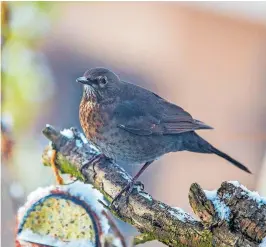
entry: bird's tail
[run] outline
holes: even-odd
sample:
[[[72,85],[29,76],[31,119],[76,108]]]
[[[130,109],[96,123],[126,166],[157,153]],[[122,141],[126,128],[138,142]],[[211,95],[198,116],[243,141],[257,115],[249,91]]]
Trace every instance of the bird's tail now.
[[[184,142],[185,148],[185,150],[202,153],[212,153],[217,155],[225,159],[237,167],[244,171],[248,173],[252,173],[251,172],[247,167],[242,164],[225,153],[212,146],[212,145],[205,140],[196,133],[194,132],[189,132],[191,133],[187,134],[185,144]]]
[[[212,152],[213,153],[227,160],[237,167],[244,171],[248,173],[251,173],[251,171],[245,166],[225,153],[219,150],[212,146],[210,147],[212,148],[210,148]]]

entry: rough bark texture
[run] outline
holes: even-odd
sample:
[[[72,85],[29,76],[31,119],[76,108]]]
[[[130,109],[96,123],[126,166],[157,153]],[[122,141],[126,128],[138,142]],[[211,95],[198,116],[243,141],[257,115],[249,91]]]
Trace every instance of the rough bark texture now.
[[[206,193],[202,190],[198,184],[193,184],[190,189],[189,196],[190,203],[195,213],[201,220],[200,222],[180,209],[171,207],[161,202],[156,200],[143,190],[142,185],[137,185],[129,198],[128,204],[126,204],[125,198],[122,196],[111,211],[114,215],[136,227],[143,234],[135,239],[135,243],[141,243],[155,239],[159,240],[169,246],[239,246],[243,247],[248,246],[258,246],[261,241],[266,235],[266,206],[263,200],[260,202],[253,200],[243,188],[233,183],[224,182],[218,190],[214,201],[207,199]],[[129,175],[119,166],[104,156],[97,153],[90,144],[80,144],[82,140],[81,133],[72,128],[74,134],[74,138],[68,138],[57,131],[52,126],[47,126],[43,131],[44,135],[53,143],[44,150],[43,157],[43,163],[50,166],[49,151],[53,147],[58,151],[57,155],[56,164],[62,173],[68,173],[87,183],[91,183],[106,196],[106,200],[110,202],[115,196],[131,179]],[[227,217],[222,217],[217,206],[220,202],[228,214]],[[91,160],[96,157],[99,159]]]

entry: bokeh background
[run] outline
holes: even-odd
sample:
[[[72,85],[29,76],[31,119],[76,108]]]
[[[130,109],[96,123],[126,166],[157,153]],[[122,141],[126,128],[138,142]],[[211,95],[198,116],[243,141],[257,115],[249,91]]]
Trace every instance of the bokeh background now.
[[[237,180],[252,190],[257,190],[262,195],[266,196],[266,30],[266,2],[98,2],[10,2],[1,4],[2,32],[1,48],[2,52],[2,128],[12,140],[13,145],[8,146],[12,151],[8,157],[2,156],[1,230],[3,247],[13,246],[14,221],[16,210],[24,201],[27,194],[38,187],[56,183],[51,170],[41,164],[42,151],[48,142],[41,133],[46,123],[53,125],[58,128],[79,127],[78,110],[82,89],[75,81],[86,69],[97,66],[109,67],[122,78],[152,90],[163,97],[183,107],[195,117],[214,127],[214,131],[201,131],[200,134],[216,146],[244,163],[253,171],[253,175],[249,175],[235,168],[225,161],[215,156],[184,152],[168,154],[154,163],[141,178],[146,188],[154,197],[171,205],[181,207],[186,211],[191,212],[188,202],[188,191],[192,182],[199,182],[205,190],[217,189],[224,180]],[[128,172],[136,172],[137,167],[129,167]],[[163,246],[154,242],[144,246]]]

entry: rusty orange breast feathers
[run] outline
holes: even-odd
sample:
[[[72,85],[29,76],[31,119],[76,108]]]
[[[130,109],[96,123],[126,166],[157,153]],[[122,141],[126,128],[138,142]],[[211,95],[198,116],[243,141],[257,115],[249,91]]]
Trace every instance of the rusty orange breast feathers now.
[[[104,124],[104,122],[103,118],[100,113],[99,105],[97,104],[83,99],[80,104],[79,111],[79,116],[81,125],[84,131],[86,136],[90,141],[94,142],[94,140],[98,138],[97,137],[101,128]]]

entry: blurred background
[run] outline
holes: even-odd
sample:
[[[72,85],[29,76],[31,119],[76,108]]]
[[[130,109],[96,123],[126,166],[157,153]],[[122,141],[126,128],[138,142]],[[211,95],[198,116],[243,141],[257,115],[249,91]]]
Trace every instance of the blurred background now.
[[[245,173],[216,156],[184,152],[168,154],[153,164],[141,178],[147,190],[156,198],[174,206],[180,207],[191,213],[188,201],[188,193],[191,183],[198,182],[205,190],[217,189],[224,180],[237,180],[252,190],[256,190],[266,197],[266,2],[260,2],[83,2],[1,2],[2,37],[1,42],[2,56],[1,96],[2,106],[2,191],[1,195],[2,205],[2,245],[8,247],[13,245],[14,221],[17,208],[23,203],[28,193],[40,186],[45,186],[56,183],[52,170],[42,165],[41,160],[42,151],[48,143],[41,132],[47,122],[58,128],[79,127],[78,110],[82,89],[75,81],[86,69],[97,66],[110,68],[122,78],[152,90],[168,100],[181,106],[195,117],[214,127],[214,131],[200,131],[201,135],[213,144],[242,162],[253,171],[253,176]],[[153,242],[144,246],[162,246],[162,244]],[[129,167],[128,172],[136,172],[138,167]]]

